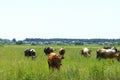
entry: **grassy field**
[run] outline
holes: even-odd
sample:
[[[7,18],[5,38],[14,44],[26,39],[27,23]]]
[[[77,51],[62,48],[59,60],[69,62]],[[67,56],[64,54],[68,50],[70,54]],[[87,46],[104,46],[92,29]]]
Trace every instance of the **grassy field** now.
[[[56,53],[58,53],[59,48],[63,47],[66,51],[65,56],[65,58],[66,59],[62,60],[62,64],[61,69],[62,70],[53,72],[49,71],[47,61],[47,56],[44,54],[43,49],[46,46],[24,46],[11,45],[7,45],[3,46],[0,46],[0,80],[119,80],[120,78],[120,62],[119,62],[115,59],[109,59],[105,60],[103,59],[99,61],[100,60],[96,60],[96,50],[101,48],[103,46],[86,46],[87,47],[91,49],[92,50],[92,54],[90,58],[86,58],[80,55],[80,50],[85,47],[85,46],[51,46],[55,48],[56,48]],[[36,51],[37,58],[33,60],[30,58],[28,58],[24,57],[24,50],[27,48],[34,48]],[[116,48],[120,49],[119,47]]]

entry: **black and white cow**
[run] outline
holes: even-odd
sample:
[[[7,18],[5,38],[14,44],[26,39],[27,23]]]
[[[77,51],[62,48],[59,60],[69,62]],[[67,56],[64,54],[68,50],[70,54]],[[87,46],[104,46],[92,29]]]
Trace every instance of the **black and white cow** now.
[[[35,49],[25,49],[24,54],[25,56],[35,58],[36,57],[36,53]]]

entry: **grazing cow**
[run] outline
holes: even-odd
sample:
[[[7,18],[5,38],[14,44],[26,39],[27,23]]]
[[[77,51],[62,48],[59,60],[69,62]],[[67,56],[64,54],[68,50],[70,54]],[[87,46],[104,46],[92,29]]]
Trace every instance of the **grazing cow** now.
[[[55,51],[55,49],[51,47],[46,47],[44,48],[44,52],[47,56],[48,55],[53,52]]]
[[[56,69],[60,70],[60,66],[63,64],[61,62],[64,57],[65,50],[62,48],[59,50],[59,54],[56,54],[53,49],[54,48],[48,47],[44,49],[45,54],[48,55],[48,61],[49,69],[53,69],[51,70],[54,71]]]
[[[85,57],[90,57],[91,53],[91,50],[87,49],[89,48],[85,48],[81,50],[81,55],[83,55]]]
[[[36,51],[33,49],[25,49],[24,54],[25,56],[30,57],[31,56],[33,58],[37,57],[36,56]]]
[[[118,61],[119,57],[119,54],[116,53],[120,52],[114,47],[112,47],[109,49],[110,48],[106,49],[102,48],[104,49],[100,49],[96,51],[97,53],[97,54],[96,58],[100,60],[101,58],[108,59],[106,58],[112,59],[113,58],[117,58]]]

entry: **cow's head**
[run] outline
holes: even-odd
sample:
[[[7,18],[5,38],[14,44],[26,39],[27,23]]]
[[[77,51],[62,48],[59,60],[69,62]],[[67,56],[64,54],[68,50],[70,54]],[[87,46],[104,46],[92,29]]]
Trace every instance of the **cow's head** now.
[[[30,51],[32,58],[35,58],[36,56],[36,51],[34,49],[30,49]]]

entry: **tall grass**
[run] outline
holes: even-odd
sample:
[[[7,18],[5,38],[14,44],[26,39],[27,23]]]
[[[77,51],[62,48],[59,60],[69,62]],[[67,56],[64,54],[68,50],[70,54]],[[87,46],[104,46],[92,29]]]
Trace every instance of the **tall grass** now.
[[[44,46],[21,46],[11,45],[13,46],[8,45],[4,46],[0,46],[0,80],[119,80],[120,78],[120,62],[119,62],[115,59],[109,60],[111,59],[103,60],[105,59],[100,60],[102,61],[96,60],[96,50],[102,47],[100,46],[86,46],[92,50],[92,55],[90,58],[86,58],[80,55],[80,51],[84,46],[54,46],[52,47],[56,48],[56,52],[57,54],[60,47],[61,47],[65,48],[66,52],[65,54],[65,58],[62,62],[61,70],[59,71],[51,72],[48,67],[47,61],[47,57],[44,53],[43,50]],[[26,48],[33,48],[36,50],[37,58],[33,60],[30,58],[28,58],[24,57],[24,53],[23,53]]]

